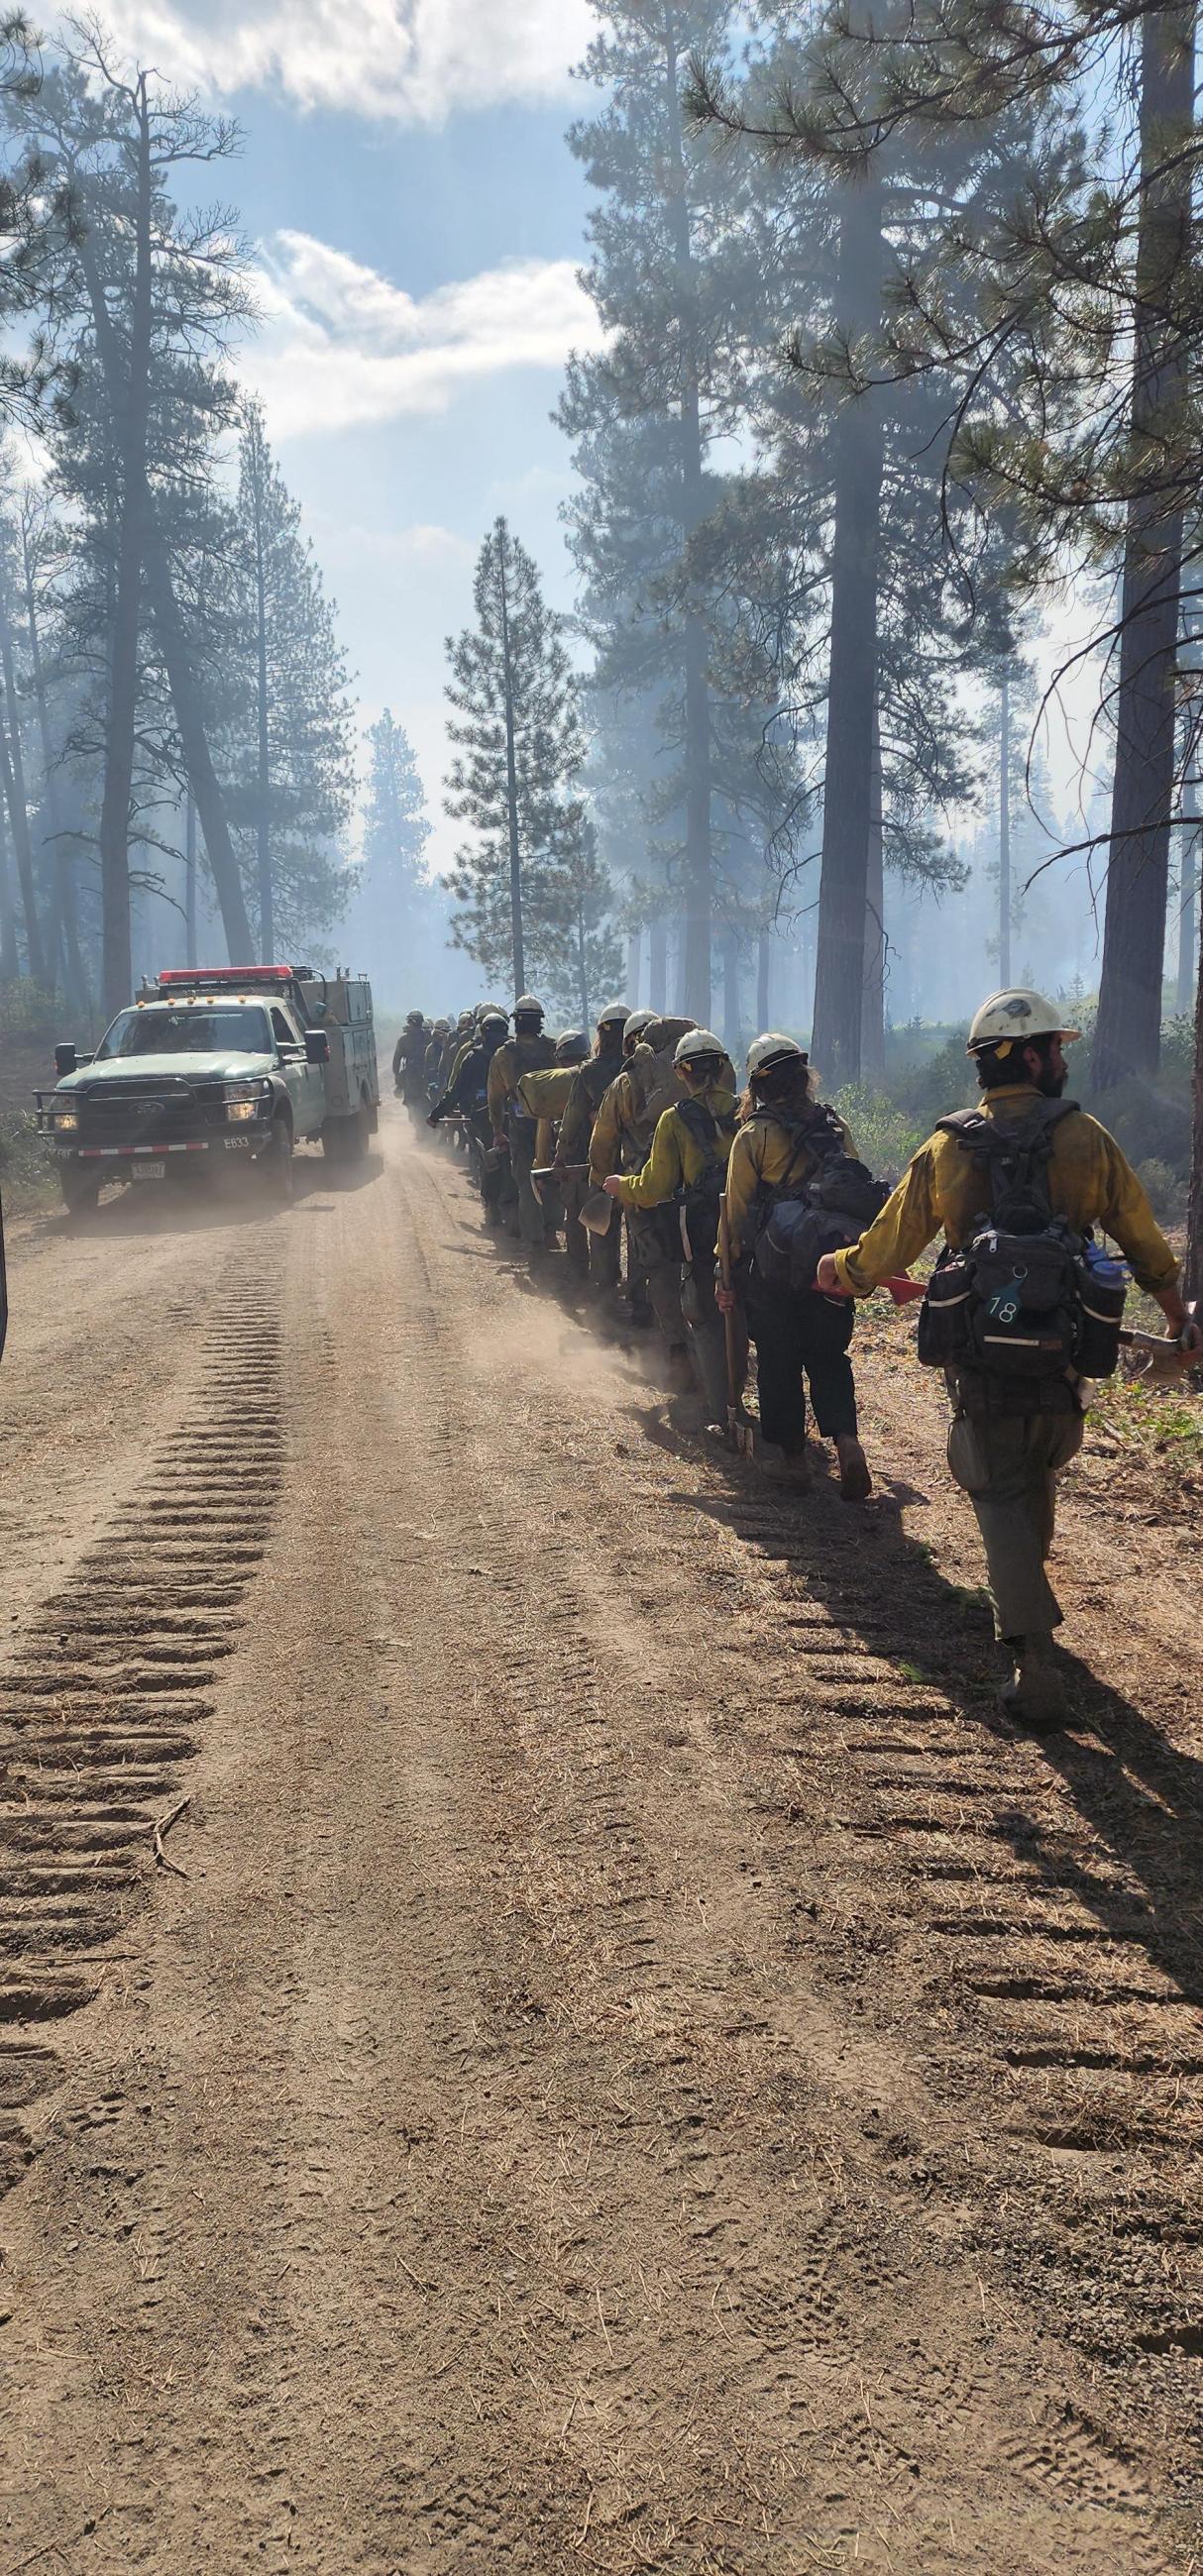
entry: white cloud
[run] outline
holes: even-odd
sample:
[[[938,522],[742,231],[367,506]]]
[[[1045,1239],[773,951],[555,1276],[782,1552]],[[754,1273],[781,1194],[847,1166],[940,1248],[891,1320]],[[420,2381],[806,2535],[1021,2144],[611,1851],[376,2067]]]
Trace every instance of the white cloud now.
[[[246,356],[245,374],[263,399],[277,439],[444,411],[464,386],[517,367],[561,368],[571,348],[596,348],[600,343],[599,321],[570,260],[516,260],[415,298],[380,274],[305,234],[285,230],[263,248],[258,289],[264,329]]]
[[[299,106],[348,110],[371,118],[437,124],[458,110],[505,102],[549,100],[566,94],[570,67],[584,52],[593,24],[587,0],[106,0],[104,17],[122,46],[178,81],[225,95],[244,87],[280,90]]]

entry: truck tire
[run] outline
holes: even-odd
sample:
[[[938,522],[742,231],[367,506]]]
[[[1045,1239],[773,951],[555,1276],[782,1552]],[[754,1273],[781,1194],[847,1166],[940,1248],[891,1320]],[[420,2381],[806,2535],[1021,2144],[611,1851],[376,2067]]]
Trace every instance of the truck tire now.
[[[361,1160],[367,1151],[369,1132],[367,1107],[363,1103],[350,1116],[327,1120],[322,1129],[322,1145],[324,1154],[332,1163],[345,1164]]]
[[[266,1193],[273,1202],[283,1205],[290,1203],[293,1195],[293,1133],[290,1119],[283,1113],[277,1113],[272,1122],[272,1140],[269,1152],[259,1160],[257,1168],[261,1171]]]
[[[96,1210],[101,1184],[100,1176],[68,1164],[60,1164],[59,1169],[59,1182],[65,1206],[69,1214],[81,1216]]]

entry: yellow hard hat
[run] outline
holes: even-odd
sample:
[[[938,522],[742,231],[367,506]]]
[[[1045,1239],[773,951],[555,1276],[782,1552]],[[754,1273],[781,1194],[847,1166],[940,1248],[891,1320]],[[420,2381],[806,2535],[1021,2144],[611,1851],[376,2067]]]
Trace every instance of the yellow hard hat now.
[[[1042,1037],[1058,1036],[1065,1040],[1079,1039],[1081,1031],[1066,1024],[1061,1009],[1038,992],[1021,988],[1007,988],[988,997],[974,1017],[967,1042],[967,1052],[989,1049],[1004,1055],[1011,1046],[1021,1047]]]

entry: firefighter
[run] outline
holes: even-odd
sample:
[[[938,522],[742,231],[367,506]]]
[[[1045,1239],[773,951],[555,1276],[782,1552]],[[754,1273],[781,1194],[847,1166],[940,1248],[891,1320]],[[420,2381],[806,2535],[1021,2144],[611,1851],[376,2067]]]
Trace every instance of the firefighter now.
[[[500,1009],[486,1007],[479,1019],[474,1043],[459,1051],[448,1087],[428,1115],[428,1124],[436,1129],[444,1118],[457,1113],[466,1125],[472,1169],[480,1193],[487,1223],[496,1223],[502,1215],[502,1197],[509,1166],[494,1152],[487,1103],[488,1074],[494,1056],[508,1036],[508,1015]]]
[[[445,1087],[444,1060],[451,1025],[444,1016],[433,1021],[424,1059],[424,1097],[423,1106],[426,1112]]]
[[[623,1002],[611,1002],[599,1014],[593,1051],[579,1067],[560,1123],[555,1166],[564,1202],[567,1259],[578,1276],[587,1275],[595,1297],[618,1288],[620,1227],[616,1220],[604,1235],[587,1233],[579,1214],[589,1188],[588,1169],[590,1142],[601,1102],[623,1064],[623,1032],[631,1015]]]
[[[532,1193],[542,1213],[544,1246],[551,1249],[555,1243],[563,1213],[561,1192],[555,1180],[548,1177],[555,1153],[558,1130],[578,1066],[588,1054],[588,1039],[584,1032],[565,1030],[555,1040],[554,1061],[549,1068],[525,1072],[518,1083],[515,1106],[518,1113],[526,1113],[535,1120],[531,1183]]]
[[[544,1033],[544,1009],[534,996],[526,995],[519,998],[513,1013],[513,1036],[498,1049],[489,1067],[487,1096],[494,1150],[508,1158],[514,1195],[509,1230],[523,1241],[530,1259],[536,1259],[548,1246],[544,1212],[532,1188],[530,1175],[535,1159],[537,1120],[517,1097],[523,1074],[548,1069],[555,1061],[554,1041]]]
[[[399,1097],[403,1095],[403,1075],[411,1048],[415,1047],[424,1026],[422,1012],[410,1011],[395,1043],[392,1059],[392,1070],[395,1088]]]
[[[1037,1733],[1056,1728],[1066,1715],[1065,1689],[1052,1641],[1063,1616],[1045,1570],[1054,1534],[1056,1478],[1082,1446],[1084,1424],[1082,1382],[1064,1367],[1053,1377],[1000,1375],[985,1367],[961,1366],[947,1375],[953,1414],[947,1449],[952,1474],[971,1500],[983,1538],[998,1637],[1008,1650],[1012,1674],[1001,1695],[1009,1714]],[[1138,1285],[1159,1303],[1188,1361],[1203,1348],[1203,1338],[1182,1301],[1177,1261],[1155,1222],[1147,1197],[1115,1139],[1096,1121],[1068,1103],[1050,1132],[1044,1185],[1050,1209],[1080,1236],[1097,1226],[1119,1243]],[[993,1208],[989,1171],[961,1142],[954,1129],[938,1131],[920,1148],[879,1218],[850,1250],[824,1258],[817,1283],[826,1294],[866,1297],[884,1279],[910,1266],[942,1230],[953,1252],[965,1245]],[[1055,1005],[1030,990],[1009,989],[989,997],[972,1022],[969,1039],[986,1121],[1013,1129],[1040,1119],[1042,1102],[1060,1103],[1069,1077],[1064,1047],[1079,1036]]]
[[[640,1171],[651,1148],[658,1116],[681,1096],[672,1057],[678,1040],[696,1024],[688,1020],[665,1020],[649,1009],[638,1009],[624,1023],[622,1068],[603,1095],[590,1138],[588,1178],[591,1192],[601,1191],[613,1173]],[[634,1207],[624,1211],[630,1315],[634,1325],[658,1324],[666,1345],[670,1376],[679,1389],[692,1387],[694,1380],[681,1304],[681,1260],[678,1235],[666,1246],[664,1219]]]
[[[715,1258],[720,1194],[738,1119],[729,1061],[719,1037],[695,1026],[677,1040],[672,1057],[682,1097],[658,1116],[648,1160],[639,1171],[608,1176],[602,1186],[623,1206],[660,1219],[665,1253],[671,1252],[673,1231],[677,1233],[677,1262],[684,1272],[679,1295],[697,1384],[709,1424],[723,1424],[727,1402],[725,1336],[715,1297]]]
[[[410,1011],[395,1047],[393,1057],[393,1072],[396,1089],[412,1114],[425,1107],[425,1060],[431,1036],[421,1011]]]
[[[749,1330],[756,1347],[760,1420],[764,1439],[780,1452],[782,1473],[796,1489],[806,1485],[806,1380],[820,1436],[833,1441],[840,1467],[840,1492],[847,1500],[863,1500],[871,1490],[871,1477],[859,1437],[854,1377],[848,1353],[855,1313],[850,1302],[837,1305],[814,1291],[769,1287],[755,1267],[755,1231],[776,1198],[801,1194],[820,1169],[819,1143],[855,1154],[849,1130],[833,1111],[818,1107],[807,1055],[795,1041],[781,1033],[767,1033],[755,1041],[748,1054],[748,1086],[728,1167],[726,1190],[732,1261],[746,1305]],[[735,1292],[718,1290],[720,1311],[736,1304]]]

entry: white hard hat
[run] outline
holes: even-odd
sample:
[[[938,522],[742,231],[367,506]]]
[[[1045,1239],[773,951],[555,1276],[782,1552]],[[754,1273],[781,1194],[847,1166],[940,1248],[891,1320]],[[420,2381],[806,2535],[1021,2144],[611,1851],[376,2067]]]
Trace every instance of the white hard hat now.
[[[514,1018],[521,1016],[537,1016],[541,1021],[545,1016],[543,1006],[535,996],[528,994],[519,997],[514,1006]]]
[[[1057,1036],[1070,1041],[1081,1036],[1079,1029],[1066,1025],[1063,1010],[1037,992],[1022,988],[1007,988],[988,997],[973,1019],[966,1047],[971,1054],[982,1048],[1004,1052],[1012,1045],[1021,1047],[1041,1037]]]
[[[700,1028],[693,1028],[678,1040],[674,1053],[674,1065],[686,1064],[701,1058],[722,1058],[725,1052],[722,1040],[713,1032]]]
[[[625,1021],[623,1034],[625,1043],[637,1037],[660,1016],[652,1009],[640,1008],[629,1014]]]
[[[607,1004],[597,1015],[596,1025],[600,1028],[620,1024],[624,1027],[631,1015],[627,1003],[620,1001],[614,1001]]]
[[[750,1078],[782,1065],[793,1062],[804,1063],[808,1060],[804,1050],[787,1034],[779,1032],[768,1032],[755,1039],[748,1051],[747,1070]]]

